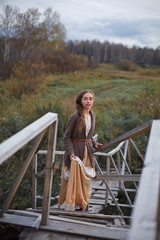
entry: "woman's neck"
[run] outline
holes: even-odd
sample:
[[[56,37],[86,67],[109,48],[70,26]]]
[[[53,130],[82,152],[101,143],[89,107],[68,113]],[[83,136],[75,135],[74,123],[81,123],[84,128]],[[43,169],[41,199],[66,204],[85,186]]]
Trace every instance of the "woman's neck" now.
[[[84,116],[89,116],[90,114],[90,110],[86,109],[88,110],[84,109],[83,112]]]

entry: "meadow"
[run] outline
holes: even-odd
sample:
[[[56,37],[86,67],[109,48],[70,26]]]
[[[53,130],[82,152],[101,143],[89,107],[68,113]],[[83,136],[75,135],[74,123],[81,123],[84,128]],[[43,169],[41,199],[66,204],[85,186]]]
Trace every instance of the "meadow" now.
[[[115,64],[100,64],[95,68],[88,68],[82,71],[77,71],[65,74],[42,74],[40,84],[34,83],[32,78],[32,84],[34,87],[34,91],[19,94],[20,88],[23,84],[15,79],[9,79],[0,83],[0,141],[3,141],[49,111],[58,113],[59,117],[58,136],[56,150],[64,150],[63,145],[63,135],[68,116],[75,111],[75,101],[77,93],[83,89],[92,89],[96,96],[93,110],[96,114],[96,125],[95,134],[98,134],[98,141],[104,144],[113,139],[151,119],[160,119],[160,68],[157,66],[147,67],[137,65],[134,70],[128,71],[123,71]],[[24,160],[24,156],[30,147],[30,145],[15,155],[6,165],[6,163],[1,166],[1,179],[0,177],[1,193],[8,190]],[[22,196],[19,201],[15,199],[12,204],[12,208],[31,206],[31,168],[27,173],[17,194]],[[146,147],[145,137],[141,142],[137,138],[137,143],[141,149],[145,151]],[[53,187],[59,183],[56,182]],[[58,190],[54,191],[56,195]],[[8,181],[4,180],[8,177]],[[11,178],[11,173],[14,173]]]

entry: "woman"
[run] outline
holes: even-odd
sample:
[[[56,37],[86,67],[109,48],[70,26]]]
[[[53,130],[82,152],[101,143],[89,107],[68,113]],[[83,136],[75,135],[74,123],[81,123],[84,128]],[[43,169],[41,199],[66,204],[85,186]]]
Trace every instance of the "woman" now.
[[[65,208],[65,210],[69,210],[73,211],[79,209],[85,210],[88,204],[92,191],[92,180],[95,176],[95,162],[93,152],[93,147],[98,148],[101,144],[95,142],[92,137],[94,132],[95,124],[95,113],[91,111],[91,109],[94,103],[94,93],[90,90],[82,90],[78,95],[76,99],[76,104],[77,112],[73,113],[70,117],[67,124],[64,136],[64,147],[65,145],[64,163],[62,169],[62,175],[61,188],[59,197],[58,202],[59,207]]]

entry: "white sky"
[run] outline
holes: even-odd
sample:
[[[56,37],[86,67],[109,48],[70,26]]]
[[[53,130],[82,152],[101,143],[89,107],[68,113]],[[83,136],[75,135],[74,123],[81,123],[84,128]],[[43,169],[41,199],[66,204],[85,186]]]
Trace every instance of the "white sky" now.
[[[59,13],[61,21],[64,25],[67,31],[67,40],[98,40],[102,42],[105,41],[124,44],[128,46],[137,45],[141,47],[146,47],[157,48],[160,44],[160,0],[29,0],[25,1],[19,0],[0,0],[0,10],[6,4],[19,7],[21,12],[25,11],[29,8],[38,8],[41,13],[47,8],[50,7]]]

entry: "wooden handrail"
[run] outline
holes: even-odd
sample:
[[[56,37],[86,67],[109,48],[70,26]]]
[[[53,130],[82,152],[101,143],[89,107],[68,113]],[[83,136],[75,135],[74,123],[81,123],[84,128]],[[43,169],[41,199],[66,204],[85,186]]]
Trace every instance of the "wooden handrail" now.
[[[55,121],[57,120],[57,115],[58,114],[49,112],[22,130],[15,134],[11,137],[5,141],[0,144],[0,165],[20,149],[26,144],[33,139],[44,130],[48,127]]]
[[[160,120],[153,120],[153,122],[150,134],[144,163],[144,167],[142,171],[141,178],[135,204],[135,208],[132,215],[133,219],[131,224],[131,228],[128,240],[141,240],[143,239],[148,240],[152,240],[159,239],[160,226],[159,222],[160,222],[160,183]]]
[[[39,147],[43,141],[46,132],[48,129],[48,148],[47,152],[46,171],[45,175],[43,203],[42,212],[42,221],[43,225],[47,225],[49,218],[49,214],[50,200],[52,185],[52,179],[53,175],[52,170],[54,161],[56,141],[57,134],[58,114],[49,112],[22,130],[11,137],[7,140],[0,144],[0,164],[4,162],[15,153],[25,145],[37,136],[37,138],[24,163],[15,182],[14,183],[12,188],[6,199],[3,204],[2,208],[0,212],[0,216],[1,218],[8,208],[18,188],[31,161],[34,157],[37,152]]]
[[[94,152],[101,151],[102,151],[117,144],[130,138],[132,138],[147,131],[151,129],[152,124],[153,120],[149,120],[149,121],[142,125],[133,129],[118,137],[105,144],[98,148],[99,149],[94,150]]]

